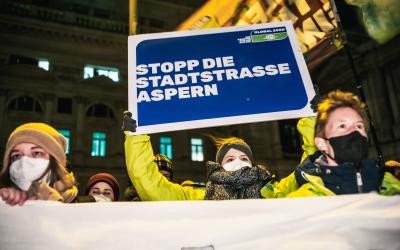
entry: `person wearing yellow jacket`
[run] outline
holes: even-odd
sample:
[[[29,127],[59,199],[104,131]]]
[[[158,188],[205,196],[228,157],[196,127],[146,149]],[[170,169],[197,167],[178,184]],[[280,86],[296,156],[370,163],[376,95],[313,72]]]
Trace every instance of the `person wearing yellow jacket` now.
[[[266,168],[262,166],[254,165],[250,147],[242,140],[238,138],[229,138],[219,143],[216,159],[216,163],[208,162],[208,179],[206,188],[198,188],[190,186],[184,186],[168,181],[165,177],[160,174],[157,165],[154,161],[154,155],[149,135],[129,135],[129,131],[133,132],[136,128],[136,121],[132,120],[130,112],[125,112],[124,119],[123,130],[126,136],[125,143],[125,151],[127,171],[142,201],[194,200],[215,199],[237,199],[262,198],[260,190],[269,181],[271,176]],[[272,185],[268,193],[268,198],[282,197],[298,188],[293,175],[291,181],[279,183]]]
[[[385,171],[385,167],[376,160],[368,159],[368,148],[366,127],[367,125],[367,115],[365,109],[365,104],[360,101],[359,98],[351,93],[338,91],[332,91],[318,106],[317,118],[305,118],[300,121],[298,128],[303,137],[305,154],[303,157],[304,161],[295,169],[294,175],[299,188],[296,190],[286,195],[286,197],[325,196],[335,195],[361,193],[365,193],[374,191],[384,195],[392,195],[400,193],[400,181],[395,178],[391,173]],[[315,126],[315,149],[313,146],[313,133],[311,128]]]
[[[205,195],[205,189],[199,189],[187,186],[184,187],[178,184],[171,182],[160,173],[157,165],[154,159],[154,155],[149,136],[147,135],[128,135],[128,132],[125,132],[126,136],[125,143],[125,152],[127,171],[132,182],[142,201],[157,201],[180,200],[203,200]]]

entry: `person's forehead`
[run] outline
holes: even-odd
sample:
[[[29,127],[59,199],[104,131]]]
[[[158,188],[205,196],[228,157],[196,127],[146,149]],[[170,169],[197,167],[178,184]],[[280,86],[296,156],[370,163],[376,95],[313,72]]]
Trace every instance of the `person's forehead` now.
[[[349,107],[341,107],[343,108],[338,108],[331,112],[328,118],[327,124],[332,124],[343,121],[352,121],[354,122],[363,121],[361,116],[353,109]]]
[[[38,148],[41,149],[41,147],[33,143],[20,143],[16,145],[13,149],[13,151],[21,150],[26,149]]]
[[[112,188],[108,183],[103,181],[100,181],[98,182],[94,185],[93,185],[91,189],[97,188],[100,189],[108,189],[112,190]]]
[[[245,153],[237,149],[233,148],[232,148],[228,150],[224,157],[225,158],[233,156],[248,156]]]

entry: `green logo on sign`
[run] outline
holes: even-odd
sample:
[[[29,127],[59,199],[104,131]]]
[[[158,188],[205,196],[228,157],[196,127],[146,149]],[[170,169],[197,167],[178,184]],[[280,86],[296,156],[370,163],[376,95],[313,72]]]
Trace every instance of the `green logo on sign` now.
[[[265,34],[251,35],[252,42],[259,42],[272,41],[281,40],[287,38],[287,36],[288,36],[286,32],[279,32],[281,33]]]

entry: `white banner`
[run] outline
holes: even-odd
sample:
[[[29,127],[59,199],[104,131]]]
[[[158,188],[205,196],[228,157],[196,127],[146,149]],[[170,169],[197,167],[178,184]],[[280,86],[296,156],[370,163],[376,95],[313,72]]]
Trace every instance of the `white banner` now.
[[[332,197],[258,200],[162,202],[134,202],[63,204],[55,202],[31,201],[21,207],[13,207],[0,203],[0,248],[4,250],[13,249],[104,249],[108,250],[131,249],[205,249],[319,249],[400,249],[400,196],[385,197],[374,194],[363,194]]]

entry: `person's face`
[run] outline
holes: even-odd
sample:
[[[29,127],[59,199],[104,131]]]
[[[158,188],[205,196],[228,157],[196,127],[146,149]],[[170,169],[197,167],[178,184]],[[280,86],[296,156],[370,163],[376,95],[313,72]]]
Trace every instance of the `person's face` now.
[[[361,117],[354,109],[347,107],[343,107],[335,110],[329,115],[325,129],[325,138],[329,139],[335,137],[346,135],[351,133],[357,131],[366,138],[367,134],[365,129],[365,125]],[[315,142],[316,147],[321,151],[325,151],[335,159],[334,152],[328,140],[322,138],[316,137]],[[336,162],[329,158],[328,159],[328,165],[337,165]]]
[[[89,193],[89,195],[98,195],[102,194],[107,197],[112,201],[114,201],[114,195],[112,187],[107,183],[105,182],[100,182],[102,181],[98,182],[90,188]]]
[[[159,170],[160,173],[170,181],[171,181],[171,173],[169,171],[163,170]]]
[[[225,164],[233,161],[238,158],[239,159],[245,162],[247,162],[251,164],[251,162],[248,156],[243,152],[233,148],[232,148],[230,149],[229,149],[223,158],[221,165],[221,166],[225,165]]]
[[[37,158],[46,159],[48,160],[50,156],[45,150],[35,144],[31,143],[20,143],[13,148],[10,155],[10,163],[20,159],[21,157],[26,156],[32,158]]]

